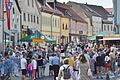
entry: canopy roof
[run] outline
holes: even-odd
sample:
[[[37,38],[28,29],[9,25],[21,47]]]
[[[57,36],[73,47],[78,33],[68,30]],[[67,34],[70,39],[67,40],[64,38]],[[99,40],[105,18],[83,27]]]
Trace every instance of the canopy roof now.
[[[116,38],[107,38],[99,39],[99,41],[111,40],[120,40],[120,37]]]
[[[19,40],[22,42],[32,42],[33,39],[38,39],[38,36],[41,35],[39,36],[43,36],[45,37],[44,41],[47,43],[52,43],[56,42],[56,41],[46,36],[45,36],[46,35],[41,32],[38,33],[40,34],[37,34],[34,33],[25,37]],[[39,40],[41,40],[40,37]]]
[[[109,34],[105,32],[101,32],[94,35],[95,36],[88,37],[88,40],[96,40],[96,36],[107,36]]]

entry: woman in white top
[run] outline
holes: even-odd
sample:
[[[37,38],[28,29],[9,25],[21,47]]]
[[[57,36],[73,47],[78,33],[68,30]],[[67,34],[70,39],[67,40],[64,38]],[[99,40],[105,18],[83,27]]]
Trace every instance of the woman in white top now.
[[[26,68],[27,66],[27,60],[25,59],[25,55],[23,55],[23,57],[21,59],[21,66],[22,76],[22,80],[26,80],[26,76],[27,72]]]
[[[110,66],[110,59],[109,55],[106,55],[105,58],[105,71],[106,73],[109,72]]]
[[[37,60],[36,62],[35,57],[33,57],[32,60],[33,69],[32,74],[32,78],[35,79],[36,72],[37,66]]]

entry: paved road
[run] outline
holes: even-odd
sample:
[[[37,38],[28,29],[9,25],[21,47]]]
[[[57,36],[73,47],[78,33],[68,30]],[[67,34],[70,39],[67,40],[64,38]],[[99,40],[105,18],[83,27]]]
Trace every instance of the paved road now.
[[[54,80],[53,76],[48,76],[50,77],[43,77],[39,79],[35,79],[38,80]]]
[[[48,76],[50,77],[45,77],[38,79],[35,80],[54,80],[53,77],[54,76]],[[110,76],[110,80],[120,80],[120,77],[115,78],[111,77]],[[94,80],[106,80],[105,77],[105,76],[102,77],[105,79],[96,79],[94,76]]]

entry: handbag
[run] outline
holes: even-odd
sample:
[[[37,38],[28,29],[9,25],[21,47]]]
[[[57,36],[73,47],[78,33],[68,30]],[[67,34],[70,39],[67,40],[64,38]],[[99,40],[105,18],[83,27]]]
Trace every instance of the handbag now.
[[[87,72],[88,76],[92,76],[92,72],[90,68],[90,63],[88,62],[89,67],[88,70],[88,74]]]
[[[87,72],[88,76],[92,76],[92,72],[90,68],[88,70],[88,74]]]

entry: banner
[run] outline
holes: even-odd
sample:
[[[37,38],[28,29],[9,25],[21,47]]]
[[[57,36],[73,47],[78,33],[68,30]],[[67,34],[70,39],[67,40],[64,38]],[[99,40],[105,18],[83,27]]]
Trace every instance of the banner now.
[[[5,4],[6,10],[7,20],[8,30],[10,30],[10,11],[12,7],[12,2],[9,1],[11,0],[5,0]]]

